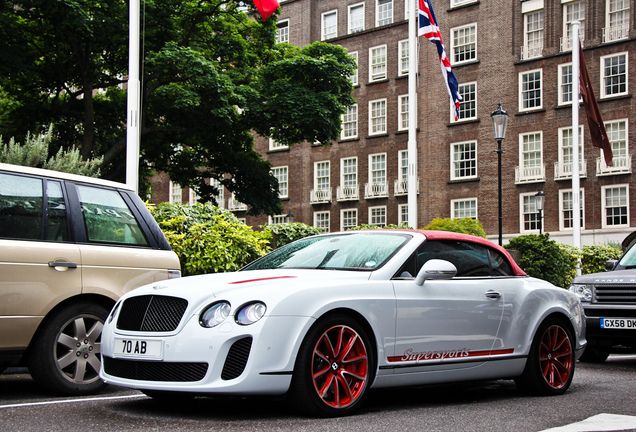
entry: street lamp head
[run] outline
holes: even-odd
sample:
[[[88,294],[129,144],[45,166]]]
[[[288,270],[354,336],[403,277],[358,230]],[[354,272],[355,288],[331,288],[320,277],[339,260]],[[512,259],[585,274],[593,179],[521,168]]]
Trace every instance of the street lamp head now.
[[[498,109],[491,113],[491,117],[493,122],[494,134],[495,140],[499,141],[505,139],[505,135],[507,126],[508,118],[508,113],[502,109],[501,102],[499,102]]]
[[[292,212],[288,212],[288,213],[285,217],[285,222],[288,223],[293,223],[294,218],[293,214],[290,213]]]
[[[544,204],[545,196],[541,189],[539,189],[539,190],[535,195],[535,203],[537,211],[543,211],[544,207]]]

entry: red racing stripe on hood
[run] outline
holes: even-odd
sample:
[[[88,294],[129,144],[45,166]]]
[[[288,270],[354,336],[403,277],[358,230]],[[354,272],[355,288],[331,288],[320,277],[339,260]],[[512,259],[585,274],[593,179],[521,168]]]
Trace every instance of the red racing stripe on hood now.
[[[254,282],[269,280],[280,279],[292,278],[296,278],[296,276],[276,276],[272,277],[267,277],[251,279],[243,280],[239,281],[229,282],[229,284],[236,284]]]

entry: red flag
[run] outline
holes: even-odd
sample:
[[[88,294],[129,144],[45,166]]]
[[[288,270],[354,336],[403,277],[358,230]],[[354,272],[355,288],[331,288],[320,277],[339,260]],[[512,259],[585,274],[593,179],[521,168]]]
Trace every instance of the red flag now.
[[[593,146],[602,149],[605,161],[608,166],[613,166],[613,155],[612,148],[607,135],[601,115],[590,80],[587,70],[581,45],[579,44],[580,80],[580,92],[582,97],[592,141]]]
[[[254,0],[253,3],[260,13],[264,22],[275,11],[279,8],[279,3],[275,0]]]

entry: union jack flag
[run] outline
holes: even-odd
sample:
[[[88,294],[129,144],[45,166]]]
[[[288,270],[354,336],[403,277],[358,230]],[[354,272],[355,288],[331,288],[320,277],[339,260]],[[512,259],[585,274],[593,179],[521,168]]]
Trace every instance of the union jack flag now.
[[[436,45],[441,64],[442,73],[444,77],[448,92],[455,106],[455,120],[459,119],[459,109],[462,98],[459,94],[458,87],[458,81],[453,71],[444,46],[438,24],[432,7],[431,0],[419,0],[419,5],[418,36],[425,36],[431,42]]]

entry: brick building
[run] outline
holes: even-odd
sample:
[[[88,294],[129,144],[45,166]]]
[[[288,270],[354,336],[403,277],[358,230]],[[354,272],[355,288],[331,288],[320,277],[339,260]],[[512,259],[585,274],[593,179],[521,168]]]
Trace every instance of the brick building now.
[[[422,227],[437,217],[472,217],[480,219],[490,239],[498,237],[498,167],[491,115],[500,101],[509,118],[502,160],[503,206],[503,234],[505,240],[520,234],[538,233],[540,226],[534,197],[540,189],[546,194],[542,229],[560,242],[572,243],[572,189],[571,22],[578,20],[585,59],[614,154],[614,167],[606,167],[600,150],[592,146],[584,109],[580,109],[582,244],[620,243],[636,223],[630,142],[635,133],[630,125],[635,102],[631,96],[630,72],[635,61],[635,0],[432,0],[438,23],[463,96],[459,120],[455,121],[434,45],[420,37],[417,92],[418,221],[408,225]],[[352,94],[357,102],[344,116],[342,138],[326,145],[300,144],[287,149],[257,136],[255,147],[271,164],[280,184],[283,207],[297,221],[334,231],[365,223],[384,225],[407,221],[406,169],[408,93],[408,0],[282,0],[278,24],[280,41],[302,46],[319,39],[342,46],[359,61]],[[253,227],[269,221],[267,217],[247,217],[241,209],[235,213]],[[269,218],[270,222],[283,221],[285,214]]]

